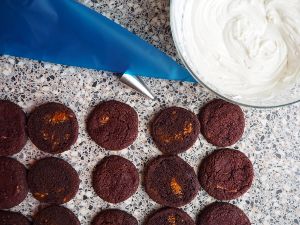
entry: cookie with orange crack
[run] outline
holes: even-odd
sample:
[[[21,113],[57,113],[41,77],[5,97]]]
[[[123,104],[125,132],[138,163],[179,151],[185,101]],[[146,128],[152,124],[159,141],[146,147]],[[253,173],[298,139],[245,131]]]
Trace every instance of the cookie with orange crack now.
[[[199,180],[200,184],[205,191],[210,195],[215,198],[221,200],[229,200],[237,198],[245,193],[251,187],[254,175],[253,166],[251,162],[247,156],[243,153],[237,150],[233,149],[220,149],[216,150],[202,161],[199,170]]]
[[[189,149],[196,141],[200,132],[200,123],[196,115],[192,112],[183,108],[179,107],[171,107],[166,109],[162,110],[152,123],[151,128],[151,134],[155,143],[160,150],[165,153],[170,154],[176,154],[181,153]]]
[[[221,202],[215,202],[204,208],[204,210],[200,213],[199,218],[198,225],[233,225],[231,224],[238,225],[251,225],[249,218],[246,215],[241,209],[229,203]]]
[[[34,220],[34,221],[33,225],[80,225],[80,223],[78,219],[72,211],[62,206],[55,205],[51,205],[39,211]]]
[[[26,116],[22,109],[17,105],[7,100],[0,100],[0,156],[6,156],[13,155],[20,152],[25,145],[28,139],[27,135],[26,126]]]
[[[178,208],[164,208],[157,211],[152,215],[150,216],[148,222],[147,221],[146,225],[156,225],[160,224],[169,225],[195,225],[195,223],[192,219],[187,213],[182,210]]]
[[[72,110],[63,104],[51,102],[42,105],[36,108],[29,116],[27,125],[29,138],[36,147],[41,150],[48,153],[55,154],[61,153],[70,149],[72,145],[76,142],[78,135],[78,124],[76,116]]]
[[[87,121],[87,131],[91,138],[99,145],[107,150],[121,150],[128,147],[134,142],[137,137],[138,131],[138,116],[135,110],[130,106],[124,103],[114,100],[110,100],[97,105],[90,115]]]
[[[133,217],[133,216],[126,212],[118,209],[108,209],[101,211],[94,219],[92,222],[92,225],[105,225],[109,224],[114,225],[138,225],[137,219]]]
[[[221,99],[217,99],[212,101],[207,104],[201,109],[199,118],[201,125],[201,132],[207,141],[212,144],[219,147],[226,147],[232,145],[238,141],[242,136],[244,132],[245,123],[244,114],[239,106]]]
[[[79,177],[75,169],[68,163],[62,159],[53,157],[48,157],[50,158],[45,158],[38,161],[29,169],[28,178],[28,182],[29,188],[34,198],[43,203],[56,204],[62,204],[67,202],[71,200],[76,194],[78,190],[80,182]]]
[[[189,164],[179,157],[175,155],[163,155],[156,158],[150,162],[146,170],[144,180],[145,190],[151,199],[160,204],[171,207],[180,207],[189,203],[195,198],[197,194],[199,189],[199,185],[197,177],[193,168]]]
[[[0,159],[0,209],[8,209],[13,207],[21,203],[26,197],[28,193],[27,170],[23,164],[12,158],[4,156],[1,156]]]
[[[119,203],[124,201],[133,195],[136,191],[138,187],[139,181],[139,175],[137,170],[133,163],[126,159],[120,156],[113,155],[104,158],[100,162],[96,167],[93,173],[92,181],[95,192],[104,200],[111,203]]]
[[[29,219],[20,213],[8,211],[0,211],[0,225],[30,225],[30,223]]]

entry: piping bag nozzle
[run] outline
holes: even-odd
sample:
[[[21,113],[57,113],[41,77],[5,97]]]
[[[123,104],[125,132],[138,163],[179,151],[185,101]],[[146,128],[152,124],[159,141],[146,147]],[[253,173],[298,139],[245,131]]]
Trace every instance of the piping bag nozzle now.
[[[150,91],[147,86],[146,86],[141,78],[137,76],[127,74],[123,74],[119,79],[121,82],[125,84],[139,92],[153,100],[154,98],[153,94]]]

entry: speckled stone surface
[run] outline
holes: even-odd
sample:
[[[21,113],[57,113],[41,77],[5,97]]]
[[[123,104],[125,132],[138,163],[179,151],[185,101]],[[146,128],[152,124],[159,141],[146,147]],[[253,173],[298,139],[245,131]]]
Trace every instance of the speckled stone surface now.
[[[101,158],[107,155],[119,155],[130,160],[138,169],[142,182],[144,169],[147,162],[161,153],[156,147],[149,133],[149,122],[161,109],[172,106],[179,106],[190,110],[197,114],[202,105],[217,97],[198,84],[149,78],[144,79],[148,86],[157,97],[154,101],[147,99],[121,83],[108,72],[85,69],[53,64],[10,56],[0,55],[0,99],[8,99],[19,105],[28,114],[36,106],[49,101],[60,102],[71,108],[77,116],[79,124],[79,138],[69,151],[56,155],[70,163],[79,174],[81,182],[78,192],[74,199],[64,205],[76,214],[82,225],[89,225],[94,216],[103,209],[110,208],[118,208],[132,214],[143,225],[147,219],[147,215],[161,207],[149,198],[145,192],[141,182],[136,193],[130,198],[124,202],[115,204],[105,202],[97,196],[92,187],[91,182],[92,171]],[[300,102],[289,106],[272,109],[257,109],[241,107],[245,114],[246,123],[244,136],[231,148],[238,149],[246,154],[252,162],[255,170],[255,176],[252,187],[247,193],[235,200],[228,201],[243,210],[249,218],[253,225],[283,224],[293,225],[300,224]],[[79,0],[84,4],[108,17],[152,44],[179,62],[180,61],[171,36],[169,16],[169,1],[149,0]],[[129,147],[119,152],[107,151],[96,145],[87,134],[85,124],[87,116],[98,102],[112,99],[118,100],[128,104],[136,110],[139,116],[139,132],[137,140]],[[186,160],[197,172],[202,158],[217,148],[206,142],[201,133],[194,146],[179,156]],[[192,202],[181,208],[195,220],[200,211],[207,205],[215,201],[201,187],[198,194]],[[43,157],[50,155],[40,151],[29,141],[21,152],[11,157],[21,161],[28,169],[32,163]],[[24,202],[10,210],[20,212],[31,219],[43,206],[29,193]]]

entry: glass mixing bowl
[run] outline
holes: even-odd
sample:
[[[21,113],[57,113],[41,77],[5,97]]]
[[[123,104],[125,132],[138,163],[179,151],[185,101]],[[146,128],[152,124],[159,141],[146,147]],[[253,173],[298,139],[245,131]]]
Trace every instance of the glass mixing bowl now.
[[[171,26],[172,33],[176,48],[180,56],[182,61],[191,74],[198,82],[218,96],[230,102],[244,106],[250,107],[261,108],[269,108],[283,106],[292,104],[300,101],[300,83],[299,78],[294,85],[283,91],[276,94],[271,97],[263,98],[265,97],[247,97],[240,95],[234,95],[227,93],[208,82],[203,74],[200,69],[196,67],[196,63],[193,59],[186,45],[186,38],[184,30],[184,22],[185,10],[188,2],[192,0],[171,0],[170,16]]]

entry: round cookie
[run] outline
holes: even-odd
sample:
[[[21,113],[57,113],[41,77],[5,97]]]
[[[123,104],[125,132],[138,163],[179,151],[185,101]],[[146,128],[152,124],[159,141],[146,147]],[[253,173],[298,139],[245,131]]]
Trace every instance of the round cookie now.
[[[1,156],[0,159],[0,209],[8,209],[13,207],[19,204],[24,200],[27,195],[28,191],[27,176],[27,170],[23,164],[14,159],[9,157]]]
[[[80,225],[80,223],[78,219],[71,210],[68,209],[64,207],[56,205],[51,205],[41,210],[35,217],[33,225]]]
[[[35,163],[30,169],[28,175],[28,182],[29,188],[34,198],[41,202],[45,203],[54,204],[62,204],[67,202],[71,200],[76,194],[78,190],[80,182],[79,177],[76,171],[70,164],[63,160],[59,158],[50,157],[42,159]]]
[[[173,107],[162,110],[160,113],[155,119],[152,124],[151,129],[151,134],[155,143],[160,150],[165,153],[172,154],[176,154],[181,153],[187,150],[195,143],[200,132],[200,123],[196,115],[192,112],[183,108],[177,107]]]
[[[138,225],[138,223],[136,219],[131,215],[124,211],[122,211],[118,209],[108,209],[101,211],[94,219],[91,225],[108,225],[106,224],[115,225]]]
[[[30,221],[25,216],[21,214],[16,212],[6,211],[0,211],[0,225],[30,225]]]
[[[17,105],[7,100],[0,100],[0,156],[6,156],[13,155],[21,151],[25,145],[28,139],[26,129],[26,116],[22,109]]]
[[[70,149],[72,145],[76,142],[78,135],[78,124],[76,116],[72,110],[64,105],[59,103],[50,102],[42,105],[38,107],[29,115],[28,122],[28,134],[30,139],[35,146],[39,149],[43,151],[48,153],[55,154],[61,153]]]
[[[244,130],[245,125],[245,121],[243,112],[239,106],[228,102],[221,99],[217,99],[210,102],[203,107],[200,113],[201,132],[207,141],[212,144],[219,147],[226,147],[231,145],[235,143],[242,137]]]
[[[149,164],[145,173],[145,178],[144,182],[145,186],[145,190],[151,199],[160,204],[171,207],[180,207],[190,202],[194,199],[197,194],[199,187],[198,179],[192,167],[187,163],[179,157],[175,155],[164,155],[156,158]]]
[[[152,215],[150,217],[146,225],[156,225],[160,224],[169,225],[195,225],[195,223],[187,213],[180,209],[176,208],[164,208],[157,211]]]
[[[199,219],[198,225],[233,225],[231,224],[238,225],[251,225],[251,224],[248,218],[242,210],[235,206],[229,203],[221,202],[215,202],[206,207],[200,214]]]
[[[87,121],[87,131],[91,138],[99,145],[107,150],[121,150],[131,145],[135,140],[137,136],[138,132],[138,116],[135,110],[130,106],[124,103],[113,100],[110,100],[97,105],[90,115]]]
[[[203,160],[200,166],[199,171],[199,180],[200,184],[205,191],[210,195],[215,198],[221,200],[229,200],[234,199],[244,194],[251,186],[254,175],[253,166],[251,162],[247,156],[243,153],[237,150],[231,149],[217,149],[210,155]]]
[[[122,202],[129,198],[136,192],[139,182],[139,175],[137,170],[133,163],[128,160],[124,158],[119,156],[113,155],[104,158],[96,167],[93,173],[92,183],[95,191],[99,197],[108,202],[113,203],[117,203]]]

